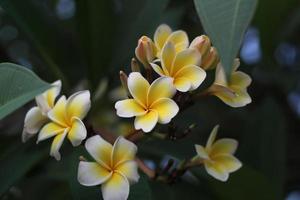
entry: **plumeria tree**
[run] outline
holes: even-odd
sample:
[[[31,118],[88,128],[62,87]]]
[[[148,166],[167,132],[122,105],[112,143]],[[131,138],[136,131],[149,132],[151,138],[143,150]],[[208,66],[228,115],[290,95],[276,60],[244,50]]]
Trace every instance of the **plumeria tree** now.
[[[79,30],[69,37],[80,37],[80,43],[73,46],[58,40],[52,34],[51,41],[41,37],[47,29],[46,23],[50,18],[42,14],[38,4],[31,0],[27,4],[33,13],[40,13],[42,17],[33,18],[25,9],[26,3],[14,1],[0,0],[0,5],[30,39],[37,52],[35,58],[41,60],[51,72],[48,76],[34,67],[30,70],[18,64],[4,62],[0,64],[0,119],[10,126],[17,122],[23,127],[16,127],[18,133],[19,152],[13,155],[14,150],[5,150],[8,156],[1,157],[0,195],[7,199],[26,199],[30,193],[35,196],[31,190],[25,195],[14,185],[23,179],[29,179],[29,189],[32,180],[31,176],[38,174],[47,179],[40,185],[50,188],[53,193],[59,192],[57,198],[54,193],[49,199],[58,198],[119,200],[134,199],[240,199],[248,195],[252,198],[257,198],[255,192],[249,192],[250,187],[259,192],[263,186],[268,185],[263,177],[245,163],[238,151],[251,152],[253,148],[239,142],[235,134],[231,135],[226,127],[235,124],[234,132],[240,130],[238,116],[233,119],[223,113],[238,112],[240,117],[247,115],[246,107],[256,98],[249,95],[248,89],[252,84],[252,78],[245,71],[239,57],[239,49],[246,30],[254,13],[257,1],[251,0],[238,1],[204,0],[196,0],[189,2],[196,19],[200,19],[202,29],[187,28],[189,24],[179,26],[179,12],[184,6],[179,3],[173,6],[180,10],[174,12],[170,1],[98,1],[72,1]],[[242,186],[248,179],[258,182],[257,186]],[[266,189],[266,200],[274,198],[269,192],[273,189]],[[205,120],[205,116],[215,116],[213,120]],[[217,106],[223,106],[225,111],[219,112]],[[20,112],[22,117],[14,118]],[[44,198],[42,193],[36,198]],[[40,79],[32,70],[39,74]],[[77,48],[77,54],[72,52]],[[8,157],[14,158],[6,161]]]

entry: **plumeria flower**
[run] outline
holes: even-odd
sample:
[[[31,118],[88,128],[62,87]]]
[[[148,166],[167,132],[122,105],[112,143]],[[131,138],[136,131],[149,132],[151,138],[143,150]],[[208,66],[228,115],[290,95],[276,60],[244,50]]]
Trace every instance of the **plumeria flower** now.
[[[198,155],[194,158],[201,160],[204,164],[206,170],[208,174],[221,181],[227,181],[229,177],[229,173],[231,173],[241,168],[242,164],[237,158],[233,156],[237,148],[238,144],[237,140],[226,138],[220,139],[216,141],[216,137],[219,126],[217,124],[212,131],[207,142],[206,147],[199,145],[195,145],[196,151]]]
[[[66,100],[66,96],[63,96],[58,100],[53,109],[48,112],[48,118],[51,119],[51,122],[47,123],[41,130],[39,134],[37,143],[41,141],[49,138],[54,137],[53,141],[51,146],[50,155],[56,158],[56,160],[60,160],[61,156],[60,155],[59,150],[63,142],[65,137],[67,136],[73,146],[77,146],[86,138],[87,132],[86,128],[82,120],[88,112],[90,108],[90,91],[79,91],[71,96]]]
[[[51,84],[52,86],[51,88],[35,98],[35,99],[37,106],[34,107],[30,109],[27,113],[25,117],[24,124],[24,126],[22,134],[22,141],[25,142],[30,138],[38,133],[38,132],[45,123],[49,120],[47,116],[47,113],[53,108],[55,101],[56,98],[59,94],[61,90],[61,81],[59,80]]]
[[[164,24],[161,24],[156,30],[154,36],[154,43],[156,47],[156,53],[158,58],[162,57],[161,56],[161,52],[164,46],[167,42],[169,42],[173,43],[175,48],[176,52],[179,52],[187,48],[189,44],[189,40],[187,35],[185,31],[179,30],[172,32],[172,30],[168,25]]]
[[[101,185],[102,195],[104,200],[127,200],[129,193],[129,188],[131,184],[138,182],[139,178],[136,161],[135,163],[134,159],[137,151],[136,145],[120,136],[116,140],[113,146],[98,135],[96,135],[88,139],[85,144],[85,147],[89,153],[95,160],[95,162],[80,161],[78,169],[78,179],[79,183],[85,186],[92,186]]]
[[[208,92],[216,96],[223,101],[223,102],[232,107],[241,107],[251,103],[252,100],[247,91],[247,87],[251,84],[251,77],[244,73],[240,71],[236,71],[240,64],[240,63],[239,59],[235,59],[233,69],[228,80],[229,81],[227,81],[225,73],[223,66],[219,63],[216,69],[215,80],[213,84],[208,90]]]
[[[169,123],[174,116],[178,113],[179,109],[176,103],[171,99],[174,95],[176,91],[172,84],[172,79],[165,77],[161,77],[153,81],[151,85],[148,82],[140,73],[136,72],[131,72],[128,78],[128,88],[130,93],[133,98],[129,99],[123,100],[116,102],[115,107],[117,111],[117,116],[128,118],[132,117],[136,117],[134,123],[135,129],[141,129],[145,132],[150,132],[154,128],[157,123],[165,124]]]
[[[195,49],[187,49],[180,52],[176,54],[175,46],[173,43],[169,42],[163,47],[161,61],[162,68],[158,65],[154,63],[151,63],[152,68],[161,76],[169,77],[173,79],[173,83],[175,87],[178,91],[185,92],[194,90],[198,88],[204,80],[206,76],[206,72],[201,68],[199,66],[201,62],[201,54]]]

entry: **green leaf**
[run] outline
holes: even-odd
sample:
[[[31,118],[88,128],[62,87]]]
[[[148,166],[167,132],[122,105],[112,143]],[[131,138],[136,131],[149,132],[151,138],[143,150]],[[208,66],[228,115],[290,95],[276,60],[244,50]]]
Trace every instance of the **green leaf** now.
[[[231,71],[234,59],[236,57],[243,38],[244,33],[254,13],[257,4],[257,0],[194,0],[197,12],[199,16],[203,26],[205,30],[210,37],[214,46],[216,47],[220,56],[221,61],[224,66],[227,75],[231,73]]]
[[[35,165],[48,153],[48,148],[39,149],[33,148],[34,144],[34,142],[30,142],[25,145],[20,144],[20,142],[12,144],[14,145],[18,145],[17,149],[13,151],[9,151],[10,153],[5,156],[1,157],[0,162],[1,163],[0,168],[0,196],[4,194],[9,188],[19,180]]]
[[[32,99],[39,94],[50,88],[49,84],[43,81],[32,72],[24,67],[15,64],[9,63],[1,63],[0,66],[0,120]]]

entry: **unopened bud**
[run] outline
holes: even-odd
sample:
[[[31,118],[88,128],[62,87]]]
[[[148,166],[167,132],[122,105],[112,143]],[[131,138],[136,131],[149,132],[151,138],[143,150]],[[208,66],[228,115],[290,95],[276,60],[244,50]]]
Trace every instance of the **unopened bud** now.
[[[128,96],[130,94],[129,91],[127,81],[128,78],[125,72],[121,71],[119,73],[121,83],[123,88],[126,90]]]
[[[211,70],[215,68],[219,62],[220,60],[219,61],[219,56],[215,47],[211,47],[208,54],[206,55],[208,56],[202,57],[202,62],[201,67],[205,70]]]
[[[142,36],[139,40],[138,43],[138,45],[135,50],[135,54],[138,59],[145,67],[146,68],[150,68],[150,67],[149,63],[153,61],[155,57],[156,53],[156,49],[155,45],[151,39],[150,38],[146,36]]]
[[[132,72],[140,72],[140,68],[138,63],[135,58],[132,58],[131,63],[131,68]]]
[[[203,59],[203,57],[204,57],[208,54],[211,47],[211,43],[209,38],[205,35],[202,35],[197,37],[191,42],[190,47],[190,48],[194,48],[198,50],[200,53]]]

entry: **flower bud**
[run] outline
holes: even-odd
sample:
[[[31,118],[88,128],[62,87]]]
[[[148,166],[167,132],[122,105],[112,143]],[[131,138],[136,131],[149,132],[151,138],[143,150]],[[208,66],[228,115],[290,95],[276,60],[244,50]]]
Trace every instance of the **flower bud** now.
[[[150,68],[149,62],[153,61],[155,57],[156,53],[156,49],[155,45],[152,40],[148,37],[147,36],[143,36],[139,39],[138,44],[138,45],[135,50],[135,54],[138,59],[146,68]]]
[[[132,58],[131,63],[131,71],[134,72],[140,72],[140,68],[138,63],[135,58]]]
[[[204,57],[208,54],[211,47],[211,43],[209,38],[205,35],[202,35],[197,37],[191,42],[190,47],[190,48],[194,48],[198,50],[200,53],[203,59],[203,57]]]
[[[127,81],[128,77],[125,72],[121,71],[119,73],[121,83],[124,89],[126,90],[128,96],[129,94],[130,96],[130,93],[128,87]]]
[[[215,68],[219,62],[219,57],[217,51],[215,47],[211,47],[208,53],[205,57],[202,57],[202,62],[201,67],[205,70],[210,70]]]

